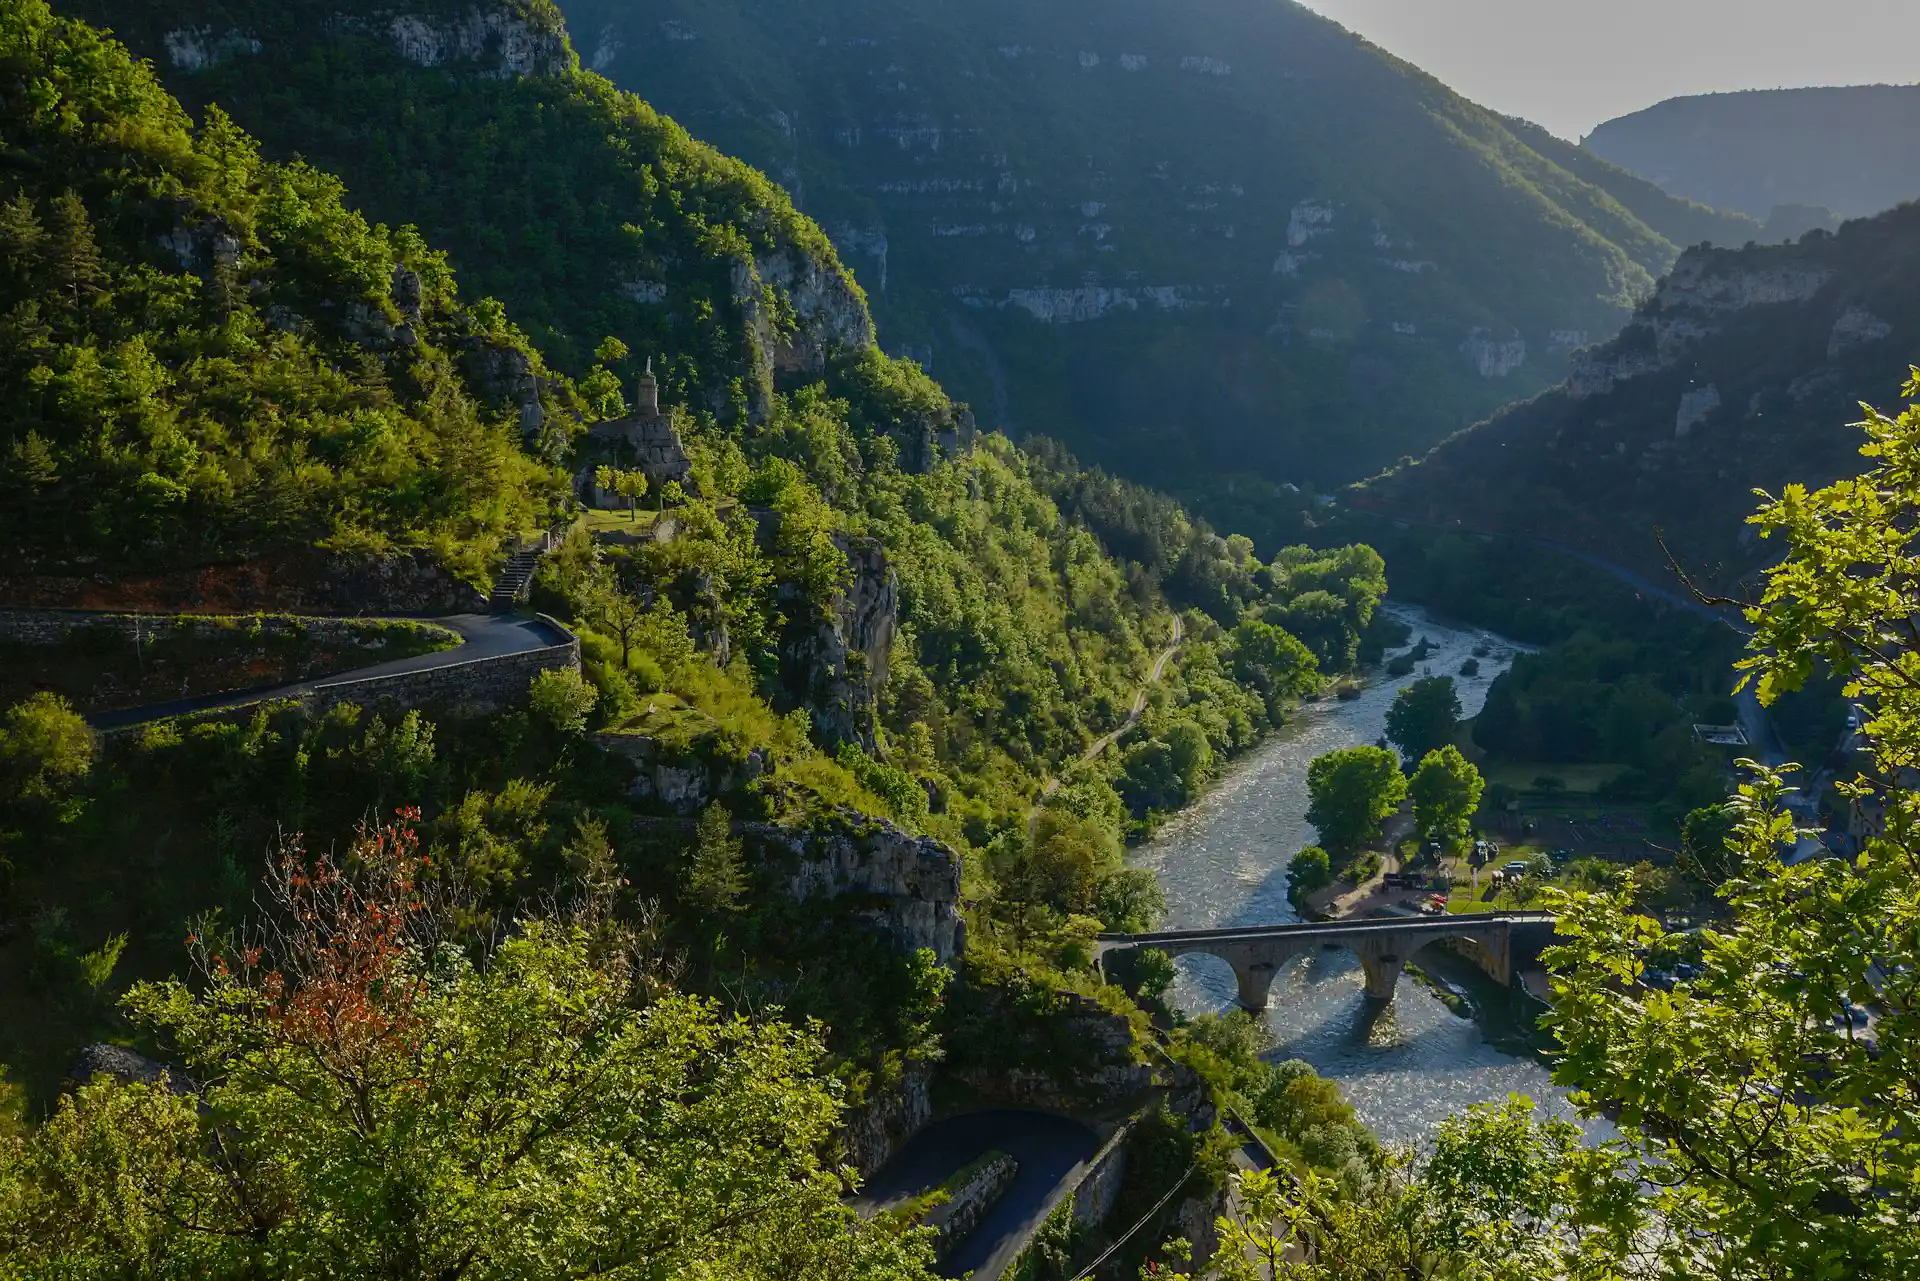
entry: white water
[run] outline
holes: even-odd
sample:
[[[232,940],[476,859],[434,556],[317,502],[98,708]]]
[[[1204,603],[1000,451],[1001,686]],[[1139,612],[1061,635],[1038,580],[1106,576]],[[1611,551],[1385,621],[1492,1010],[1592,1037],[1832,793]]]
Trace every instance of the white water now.
[[[1291,922],[1299,919],[1286,899],[1286,868],[1293,855],[1316,838],[1307,820],[1307,767],[1316,756],[1341,747],[1373,743],[1383,737],[1386,713],[1400,687],[1426,674],[1453,676],[1466,717],[1479,713],[1491,684],[1525,648],[1487,632],[1440,625],[1419,608],[1392,604],[1387,608],[1431,644],[1431,654],[1407,677],[1396,680],[1379,673],[1358,699],[1309,704],[1286,726],[1233,767],[1211,794],[1167,824],[1133,861],[1156,872],[1170,908],[1162,929]],[[1300,1057],[1340,1084],[1364,1121],[1389,1142],[1416,1142],[1430,1135],[1439,1121],[1474,1104],[1523,1092],[1565,1116],[1572,1112],[1538,1063],[1506,1054],[1485,1042],[1476,1023],[1455,1015],[1425,988],[1406,977],[1384,1012],[1369,1009],[1357,959],[1343,950],[1318,952],[1296,959],[1276,977],[1266,1018],[1278,1042],[1277,1057]],[[1230,967],[1212,957],[1182,958],[1173,997],[1188,1014],[1230,1008],[1236,992]],[[1460,667],[1481,648],[1478,675],[1461,676]]]

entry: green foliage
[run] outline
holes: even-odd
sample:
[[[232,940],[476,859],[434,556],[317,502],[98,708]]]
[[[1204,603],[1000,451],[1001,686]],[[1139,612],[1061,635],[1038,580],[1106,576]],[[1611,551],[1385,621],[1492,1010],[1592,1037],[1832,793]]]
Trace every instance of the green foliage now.
[[[1429,446],[1457,426],[1564,376],[1547,336],[1558,328],[1608,334],[1684,243],[1747,240],[1758,224],[1691,206],[1521,122],[1498,117],[1299,5],[1126,11],[1092,0],[1038,6],[1006,0],[917,8],[903,26],[894,0],[850,0],[773,10],[736,0],[685,0],[672,8],[613,0],[568,0],[575,34],[607,51],[606,74],[771,175],[799,174],[809,210],[834,232],[865,283],[887,341],[931,352],[932,368],[989,428],[1042,425],[1093,462],[1187,497],[1217,525],[1279,542],[1255,522],[1277,516],[1294,526],[1311,498],[1279,488],[1277,480],[1338,482]],[[1496,345],[1523,336],[1528,359],[1505,377],[1487,379],[1459,343],[1470,336]],[[1091,323],[1046,324],[1031,308],[1112,308]],[[700,35],[685,44],[659,38],[656,24],[669,15]],[[1128,48],[1149,61],[1134,75],[1117,63]],[[1099,50],[1100,62],[1082,71],[1074,52]],[[926,235],[929,222],[967,234]],[[1090,194],[1081,173],[1105,175]],[[1320,205],[1332,221],[1305,222]]]
[[[561,734],[577,734],[583,731],[598,699],[598,692],[576,669],[569,667],[540,673],[533,678],[529,692],[530,708],[536,718]]]
[[[1413,775],[1408,786],[1415,827],[1422,840],[1439,843],[1456,852],[1469,837],[1472,819],[1479,810],[1484,784],[1478,769],[1462,755],[1457,747],[1449,745],[1427,754]]]
[[[1386,737],[1400,749],[1403,759],[1411,769],[1431,753],[1451,744],[1457,730],[1461,707],[1452,677],[1442,676],[1422,679],[1400,690],[1388,712],[1386,720]]]
[[[1377,836],[1383,820],[1397,808],[1406,795],[1407,783],[1391,750],[1368,746],[1357,746],[1323,754],[1310,764],[1308,774],[1310,805],[1307,818],[1318,830],[1326,847],[1343,854],[1351,853]]]
[[[1225,1099],[1266,1134],[1277,1151],[1294,1157],[1302,1169],[1316,1169],[1341,1179],[1356,1192],[1368,1185],[1382,1169],[1386,1154],[1368,1129],[1360,1123],[1336,1084],[1318,1076],[1309,1065],[1297,1059],[1269,1065],[1260,1055],[1271,1046],[1271,1034],[1256,1017],[1235,1009],[1223,1015],[1204,1014],[1181,1026],[1171,1053],[1207,1078]]]
[[[717,803],[711,803],[700,814],[685,876],[685,893],[689,901],[707,914],[730,913],[738,910],[748,885],[744,867],[742,842],[732,835],[730,815]]]
[[[297,155],[345,179],[373,218],[416,223],[427,240],[447,253],[474,294],[497,298],[557,366],[578,377],[591,415],[614,416],[625,406],[617,370],[630,369],[635,355],[651,358],[671,402],[727,405],[728,418],[764,415],[771,399],[771,343],[790,339],[802,319],[778,280],[817,272],[832,306],[847,313],[842,335],[858,335],[867,325],[861,294],[842,274],[826,236],[765,175],[708,147],[637,98],[578,66],[557,9],[541,3],[523,46],[524,64],[509,71],[510,41],[490,42],[477,58],[455,56],[429,70],[406,58],[384,26],[374,21],[316,23],[300,10],[257,4],[234,16],[261,48],[173,80],[172,87],[194,105],[217,101],[280,158]],[[159,65],[169,66],[165,38],[205,17],[176,0],[79,0],[78,12],[111,26]],[[465,21],[465,11],[436,7],[417,15],[428,30]],[[667,296],[645,302],[646,286],[662,286]]]
[[[1288,900],[1298,909],[1309,895],[1332,884],[1333,878],[1330,856],[1324,848],[1311,846],[1303,849],[1290,860],[1288,872]]]
[[[57,788],[84,777],[92,766],[96,751],[94,736],[85,721],[64,698],[43,691],[8,709],[0,729],[0,768],[4,768],[9,794],[40,799],[52,796]]]
[[[1869,473],[1816,492],[1792,485],[1753,519],[1787,546],[1748,617],[1756,628],[1745,674],[1770,701],[1826,668],[1875,711],[1863,730],[1873,767],[1842,786],[1850,801],[1878,817],[1857,860],[1818,859],[1788,868],[1779,857],[1797,838],[1785,774],[1755,767],[1731,804],[1737,823],[1726,853],[1732,874],[1720,888],[1725,920],[1697,937],[1699,975],[1667,992],[1641,983],[1673,946],[1656,921],[1637,912],[1626,892],[1553,895],[1564,942],[1547,957],[1556,972],[1552,1029],[1560,1044],[1555,1077],[1616,1119],[1634,1175],[1612,1189],[1642,1236],[1634,1245],[1667,1263],[1724,1275],[1900,1277],[1920,1266],[1913,1205],[1920,1186],[1910,1028],[1920,893],[1913,860],[1920,803],[1904,770],[1920,743],[1920,709],[1913,692],[1914,649],[1909,632],[1913,521],[1920,503],[1920,408],[1868,416]],[[1691,826],[1701,841],[1720,820],[1704,816]],[[1872,1011],[1872,1034],[1862,1026],[1856,1007]]]
[[[840,1201],[846,1185],[815,1156],[839,1115],[815,1039],[788,1026],[725,1017],[706,1002],[659,992],[653,974],[600,923],[526,921],[480,964],[432,940],[445,925],[426,910],[404,828],[371,830],[354,852],[358,875],[288,854],[275,885],[293,927],[255,945],[210,943],[200,984],[143,984],[127,1000],[135,1019],[176,1044],[199,1096],[99,1079],[64,1099],[48,1125],[0,1150],[0,1258],[23,1276],[280,1276],[285,1277],[550,1276],[927,1277],[924,1239],[863,1222]]]
[[[420,546],[474,577],[505,535],[531,525],[555,492],[551,471],[520,448],[518,421],[459,367],[464,352],[493,351],[543,373],[539,358],[509,328],[491,332],[457,300],[450,270],[413,230],[372,225],[347,207],[340,182],[301,164],[272,164],[225,115],[212,111],[199,129],[127,52],[79,23],[54,20],[41,0],[28,0],[0,20],[0,56],[10,90],[0,97],[0,126],[12,146],[41,159],[0,182],[6,242],[0,249],[0,396],[13,408],[0,443],[22,463],[0,517],[7,544],[57,564],[83,557],[160,564],[319,543],[345,551]],[[551,383],[556,407],[572,393]]]

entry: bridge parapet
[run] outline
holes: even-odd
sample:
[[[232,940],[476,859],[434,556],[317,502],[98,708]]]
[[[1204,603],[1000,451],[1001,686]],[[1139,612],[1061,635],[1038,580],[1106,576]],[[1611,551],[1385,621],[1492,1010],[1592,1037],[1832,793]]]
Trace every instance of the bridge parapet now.
[[[1382,920],[1378,919],[1102,936],[1097,941],[1098,955],[1151,947],[1175,957],[1202,952],[1226,960],[1235,972],[1240,1005],[1255,1012],[1266,1009],[1274,976],[1293,956],[1323,946],[1344,947],[1356,954],[1362,964],[1369,1000],[1391,1001],[1406,959],[1430,943],[1458,939],[1472,944],[1476,960],[1497,982],[1510,983],[1514,974],[1516,935],[1523,940],[1522,951],[1537,955],[1539,938],[1551,935],[1554,918],[1546,913],[1505,913]]]

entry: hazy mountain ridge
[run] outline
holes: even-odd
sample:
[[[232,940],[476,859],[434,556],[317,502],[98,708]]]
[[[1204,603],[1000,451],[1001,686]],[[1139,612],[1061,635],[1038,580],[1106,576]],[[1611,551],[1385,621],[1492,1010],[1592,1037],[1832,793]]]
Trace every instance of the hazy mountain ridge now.
[[[1423,461],[1370,482],[1357,493],[1358,504],[1379,512],[1470,529],[1512,532],[1572,545],[1641,567],[1663,567],[1656,529],[1686,563],[1711,570],[1748,568],[1766,553],[1742,524],[1756,487],[1777,493],[1788,482],[1822,483],[1859,470],[1858,400],[1893,398],[1892,373],[1920,354],[1920,205],[1909,205],[1790,245],[1690,250],[1617,338],[1579,354],[1568,382],[1447,440]]]
[[[1436,81],[1297,5],[1195,4],[934,5],[913,0],[832,0],[769,6],[749,0],[574,0],[564,6],[586,63],[643,94],[703,138],[768,170],[826,227],[866,286],[888,349],[916,354],[989,425],[1061,435],[1085,454],[1160,483],[1210,489],[1226,473],[1337,480],[1425,446],[1456,426],[1560,377],[1571,349],[1613,330],[1686,241],[1748,238],[1749,224],[1686,204],[1464,101]],[[1391,390],[1412,381],[1426,392],[1412,405]]]
[[[1723,93],[1675,98],[1599,125],[1581,144],[1584,148],[1681,196],[1766,220],[1778,206],[1823,206],[1842,218],[1871,216],[1920,195],[1920,86],[1873,85]]]

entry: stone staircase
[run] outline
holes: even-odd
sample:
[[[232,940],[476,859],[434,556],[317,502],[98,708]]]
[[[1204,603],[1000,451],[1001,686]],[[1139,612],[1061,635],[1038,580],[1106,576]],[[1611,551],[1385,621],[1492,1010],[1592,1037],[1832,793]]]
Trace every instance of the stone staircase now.
[[[509,613],[528,597],[534,576],[548,549],[543,545],[536,545],[532,548],[514,553],[494,581],[490,596],[491,607],[495,613]]]

